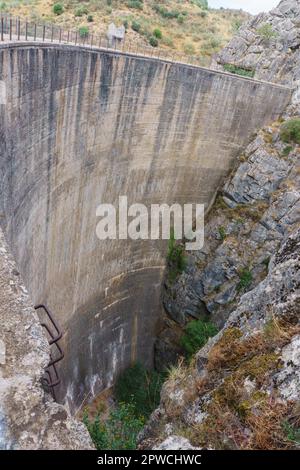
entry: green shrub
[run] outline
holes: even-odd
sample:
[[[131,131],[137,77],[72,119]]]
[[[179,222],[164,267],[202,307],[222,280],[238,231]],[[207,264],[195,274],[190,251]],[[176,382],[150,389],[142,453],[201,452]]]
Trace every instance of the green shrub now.
[[[87,16],[87,21],[89,22],[93,22],[94,19],[92,15],[91,14]]]
[[[131,26],[134,31],[139,32],[140,32],[141,28],[140,22],[139,24],[137,21],[133,21]]]
[[[181,13],[179,11],[175,10],[169,10],[162,5],[156,4],[155,3],[152,7],[155,12],[159,14],[164,18],[169,19],[173,19],[178,18]]]
[[[154,370],[147,370],[140,364],[136,364],[125,371],[119,378],[116,383],[114,390],[115,397],[119,403],[131,404],[133,414],[137,417],[141,417],[148,418],[153,411],[159,405],[160,399],[160,393],[164,377]]]
[[[209,321],[197,320],[193,320],[189,322],[185,328],[185,332],[181,340],[181,344],[186,353],[187,357],[190,358],[204,346],[210,337],[212,337],[216,335],[218,331],[215,325]]]
[[[218,232],[221,239],[223,241],[225,240],[227,236],[225,227],[224,226],[220,226],[218,229]]]
[[[285,147],[282,152],[282,156],[285,157],[286,157],[292,152],[293,148],[293,147],[289,145]]]
[[[282,124],[280,132],[280,136],[282,141],[286,143],[290,143],[293,142],[299,144],[300,144],[300,119],[296,118],[294,118],[289,120]]]
[[[155,30],[154,28],[153,35],[154,37],[158,39],[161,39],[162,37],[162,33],[160,29],[156,28]]]
[[[279,35],[278,34],[276,31],[274,31],[270,23],[265,23],[257,29],[257,32],[263,39],[268,40],[275,38]]]
[[[63,5],[59,3],[55,3],[57,4],[54,4],[53,9],[54,14],[59,15],[61,15],[64,11]]]
[[[127,2],[127,6],[130,8],[141,10],[143,10],[143,2],[139,0],[130,0]]]
[[[120,403],[116,408],[111,410],[108,418],[106,421],[102,420],[99,414],[92,422],[86,413],[84,414],[83,421],[87,428],[97,450],[132,450],[136,449],[137,443],[137,436],[143,427],[144,425],[144,419],[140,417],[138,419],[135,415],[133,405]]]
[[[208,7],[208,1],[206,0],[191,0],[191,3],[196,5],[200,7],[200,8],[207,9]]]
[[[220,39],[216,37],[212,37],[214,38],[211,38],[210,43],[211,47],[214,49],[218,48],[219,46],[220,48],[221,43]]]
[[[150,36],[149,40],[149,44],[153,47],[157,47],[158,45],[158,41],[156,37],[152,36]]]
[[[171,230],[170,239],[168,244],[168,248],[167,259],[169,266],[169,276],[171,281],[174,280],[180,274],[185,270],[187,262],[183,246],[177,244],[175,238],[174,230]]]
[[[239,274],[240,278],[240,280],[237,287],[238,291],[245,290],[249,288],[252,282],[253,278],[253,276],[251,272],[248,268],[244,268]]]
[[[191,56],[195,54],[195,48],[193,44],[189,43],[188,43],[184,45],[184,50],[185,54],[189,55]]]
[[[83,26],[81,27],[80,27],[78,31],[79,31],[79,34],[81,38],[85,38],[88,37],[89,33],[89,28],[87,26]]]
[[[229,72],[233,74],[239,74],[237,75],[253,78],[255,74],[255,71],[248,69],[247,69],[230,64],[224,64],[223,66],[225,71]]]
[[[284,422],[283,424],[283,428],[286,434],[287,439],[292,442],[296,444],[298,447],[300,444],[300,427],[297,427],[292,425],[288,422]]]
[[[162,43],[171,48],[175,47],[174,46],[174,43],[172,39],[173,38],[171,38],[164,36],[163,35],[162,42]]]
[[[179,24],[183,24],[184,22],[184,16],[181,14],[180,14],[177,19],[177,20]]]
[[[262,263],[265,267],[267,270],[269,267],[270,261],[270,257],[265,258],[262,262]]]
[[[242,21],[239,19],[235,19],[232,23],[232,28],[233,32],[238,32],[242,25]]]
[[[123,27],[124,25],[126,32],[128,29],[129,25],[128,20],[124,20],[123,23]]]
[[[88,9],[86,7],[82,6],[78,8],[75,12],[75,17],[81,17],[88,14]]]

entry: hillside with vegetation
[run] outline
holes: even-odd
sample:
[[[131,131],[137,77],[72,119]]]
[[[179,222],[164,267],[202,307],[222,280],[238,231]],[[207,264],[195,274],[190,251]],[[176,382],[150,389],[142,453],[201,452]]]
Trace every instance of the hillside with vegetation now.
[[[65,29],[72,29],[97,35],[105,35],[109,25],[112,21],[118,26],[124,25],[126,29],[126,39],[141,44],[159,47],[189,55],[197,56],[201,64],[206,65],[210,63],[211,56],[225,46],[249,15],[241,10],[213,10],[208,7],[207,0],[160,0],[159,2],[151,0],[93,0],[84,1],[74,0],[7,0],[0,2],[0,11],[25,18],[31,21],[55,23]]]

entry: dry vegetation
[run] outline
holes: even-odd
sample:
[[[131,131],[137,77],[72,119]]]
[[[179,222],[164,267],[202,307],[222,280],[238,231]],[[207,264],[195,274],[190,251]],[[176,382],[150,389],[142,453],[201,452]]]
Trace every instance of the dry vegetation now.
[[[168,419],[176,422],[176,433],[188,438],[196,446],[218,449],[294,449],[299,443],[300,408],[299,404],[278,399],[272,384],[272,376],[281,370],[280,350],[300,331],[294,318],[280,320],[275,317],[265,325],[264,330],[245,337],[239,328],[228,328],[209,352],[206,372],[201,379],[195,377],[191,367],[187,368],[180,364],[177,371],[174,369],[164,391],[165,397],[164,405]],[[198,396],[203,402],[202,409],[207,415],[201,423],[188,426],[179,416],[185,414],[191,404]],[[176,397],[181,409],[175,407],[172,397]],[[178,394],[181,389],[181,395],[178,401]]]
[[[137,41],[141,44],[149,45],[150,38],[155,37],[160,47],[186,54],[198,56],[204,66],[209,64],[211,56],[227,43],[242,23],[250,16],[242,11],[218,10],[208,10],[200,6],[204,0],[160,0],[159,2],[150,0],[139,1],[131,0],[92,0],[86,1],[68,0],[0,0],[0,10],[34,21],[54,22],[62,27],[78,29],[84,27],[88,28],[89,32],[98,35],[106,34],[108,25],[113,21],[117,26],[126,25],[128,39]],[[55,4],[60,4],[63,10],[61,14],[55,14],[53,8]],[[131,26],[139,30],[134,31]],[[165,12],[170,15],[166,17]]]

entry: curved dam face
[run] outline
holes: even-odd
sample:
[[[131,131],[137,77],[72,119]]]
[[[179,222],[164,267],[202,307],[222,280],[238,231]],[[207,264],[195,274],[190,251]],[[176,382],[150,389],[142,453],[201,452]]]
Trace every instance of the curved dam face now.
[[[76,409],[93,395],[112,385],[118,373],[136,360],[151,366],[153,358],[153,343],[161,318],[160,288],[165,262],[166,243],[154,241],[100,241],[96,235],[96,208],[101,203],[118,204],[119,195],[126,195],[129,203],[204,203],[209,206],[222,180],[255,131],[278,117],[290,99],[290,89],[199,68],[106,51],[91,51],[77,47],[42,44],[0,46],[0,79],[6,89],[5,104],[1,105],[0,128],[0,220],[33,302],[48,305],[64,330],[63,346],[65,357],[60,373],[63,382],[60,391],[60,399],[66,398],[72,408]]]

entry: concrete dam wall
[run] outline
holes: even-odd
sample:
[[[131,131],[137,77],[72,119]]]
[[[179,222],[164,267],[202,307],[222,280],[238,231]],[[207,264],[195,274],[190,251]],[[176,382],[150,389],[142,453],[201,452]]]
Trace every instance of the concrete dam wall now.
[[[95,394],[112,385],[118,373],[136,360],[152,366],[154,338],[160,326],[161,311],[160,289],[165,263],[166,243],[151,241],[100,241],[96,235],[96,208],[101,203],[118,204],[118,195],[126,195],[129,203],[204,203],[209,206],[221,182],[254,132],[280,115],[289,101],[291,92],[288,88],[185,65],[172,63],[115,52],[90,50],[78,47],[28,43],[0,46],[0,79],[6,87],[6,104],[1,104],[0,127],[0,221],[33,302],[48,305],[64,330],[63,348],[65,355],[60,372],[63,382],[60,388],[60,400],[65,399],[74,410]]]

